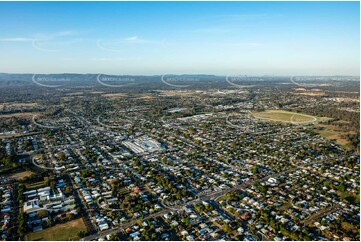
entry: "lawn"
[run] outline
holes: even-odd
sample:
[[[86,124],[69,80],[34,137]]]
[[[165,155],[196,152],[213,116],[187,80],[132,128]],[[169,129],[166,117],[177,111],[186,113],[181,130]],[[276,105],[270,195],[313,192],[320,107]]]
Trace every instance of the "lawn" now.
[[[277,121],[281,122],[294,123],[304,124],[311,123],[322,120],[322,119],[319,118],[314,116],[291,112],[280,110],[265,110],[267,111],[253,113],[253,116],[260,119],[272,121]]]
[[[75,240],[79,240],[78,233],[78,232],[82,231],[86,232],[87,230],[82,218],[80,218],[63,224],[59,224],[55,226],[39,231],[27,234],[24,240],[31,241],[39,240],[44,241],[62,241]]]
[[[45,186],[45,181],[42,181],[33,183],[27,184],[25,184],[26,188],[29,189],[37,189],[42,187]]]

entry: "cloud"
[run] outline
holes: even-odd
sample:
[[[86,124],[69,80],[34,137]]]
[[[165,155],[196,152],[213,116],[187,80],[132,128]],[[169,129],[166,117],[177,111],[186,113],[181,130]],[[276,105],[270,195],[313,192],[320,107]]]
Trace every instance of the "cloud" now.
[[[214,27],[216,28],[201,28],[188,31],[194,33],[212,34],[221,34],[228,33],[234,31],[234,29],[225,28],[223,27],[218,27],[220,28]]]
[[[231,43],[227,43],[228,45],[243,46],[262,46],[262,45],[261,43],[253,42],[235,42]]]
[[[114,39],[98,39],[96,42],[97,47],[105,51],[116,52],[122,52],[131,45],[159,45],[163,47],[166,47],[167,43],[165,40],[159,41],[139,38],[138,36],[131,36],[127,37]]]
[[[271,14],[265,13],[255,13],[253,14],[236,14],[220,15],[216,16],[219,18],[230,19],[238,19],[255,18],[274,17],[281,17],[285,15],[281,13],[275,13]]]
[[[124,38],[124,41],[138,41],[139,40],[138,36],[134,36],[130,37]]]
[[[59,49],[54,49],[44,48],[40,46],[37,40],[33,40],[32,43],[33,48],[40,51],[45,52],[55,52],[61,50]]]
[[[77,31],[67,30],[66,31],[62,31],[54,33],[40,34],[35,34],[31,37],[6,37],[0,38],[0,41],[3,42],[24,42],[43,41],[49,41],[57,38],[58,37],[64,37],[77,35]]]
[[[61,31],[53,33],[41,34],[36,35],[36,37],[32,42],[32,44],[33,48],[43,52],[55,52],[61,50],[62,47],[71,45],[72,44],[77,43],[82,41],[82,39],[78,38],[74,38],[73,36],[79,35],[78,34],[78,32],[71,30],[64,30],[66,31]],[[68,37],[72,37],[73,39],[69,39]],[[48,45],[52,46],[50,49]],[[48,46],[48,47],[44,47],[44,46]]]
[[[258,13],[254,14],[232,14],[220,15],[216,16],[216,18],[233,19],[239,19],[243,18],[241,19],[248,18],[258,18],[268,16],[268,14],[261,13]]]
[[[126,37],[121,39],[118,41],[119,43],[136,44],[155,44],[160,43],[160,42],[152,40],[144,39],[140,38],[137,36],[129,36],[131,37]],[[116,40],[115,42],[117,42]]]
[[[113,61],[126,61],[139,60],[142,58],[135,58],[137,57],[132,58],[122,57],[94,57],[89,60],[94,61],[99,61],[104,62],[108,61],[112,62]]]
[[[119,40],[120,43],[137,44],[144,44],[151,43],[151,41],[150,40],[142,39],[137,36],[129,36],[131,37],[126,37]]]
[[[63,38],[73,36],[79,35],[77,31],[69,30],[63,30],[65,31],[61,31],[52,33],[39,33],[34,35],[34,36],[37,41],[46,41],[55,39],[59,38]]]
[[[78,32],[76,31],[70,30],[66,30],[68,31],[63,31],[55,33],[54,35],[57,36],[71,36],[78,35]]]
[[[17,37],[13,37],[9,38],[0,38],[0,41],[3,42],[30,42],[34,40],[33,38]]]

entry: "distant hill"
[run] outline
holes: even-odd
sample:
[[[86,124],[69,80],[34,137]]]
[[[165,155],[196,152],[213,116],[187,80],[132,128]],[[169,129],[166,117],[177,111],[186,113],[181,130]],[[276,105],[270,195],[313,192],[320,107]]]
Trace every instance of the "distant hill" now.
[[[47,85],[55,85],[64,83],[72,85],[101,85],[98,80],[99,74],[73,74],[69,73],[57,74],[18,74],[0,73],[0,86],[16,86],[33,85],[37,85],[36,82]],[[108,75],[102,74],[99,79],[109,80],[104,82],[112,85],[120,83],[116,79],[125,80],[130,80],[136,84],[155,82],[161,83],[161,76],[159,75],[150,76],[132,75]],[[176,77],[181,80],[186,80],[183,82],[192,81],[216,81],[223,80],[225,77],[219,77],[212,75],[177,75]],[[168,74],[165,78],[170,77]]]
[[[235,81],[231,78],[227,80],[225,76],[221,76],[202,74],[196,74],[192,75],[188,74],[180,75],[175,75],[169,74],[161,76],[161,75],[146,76],[138,75],[123,75],[89,74],[74,74],[70,73],[54,74],[18,74],[0,73],[0,87],[19,86],[37,86],[55,85],[71,87],[96,86],[100,85],[112,87],[119,85],[127,85],[131,84],[134,87],[161,88],[198,87],[212,87],[216,88],[229,86],[235,83],[242,85],[252,85],[273,84],[277,83],[284,84],[288,84],[293,85],[290,81],[290,77],[284,76],[265,76],[255,77],[243,75],[241,76],[236,76]],[[344,76],[314,77],[310,76],[305,78],[309,81],[320,82],[360,81],[359,77]]]

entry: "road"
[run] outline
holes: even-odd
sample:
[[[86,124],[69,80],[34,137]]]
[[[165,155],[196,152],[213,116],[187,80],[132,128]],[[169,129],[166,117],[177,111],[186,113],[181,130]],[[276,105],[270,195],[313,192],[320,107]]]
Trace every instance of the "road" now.
[[[313,222],[313,221],[318,220],[318,219],[323,217],[330,213],[332,213],[338,210],[339,208],[338,206],[334,205],[333,206],[326,208],[326,209],[319,212],[310,216],[310,217],[303,221],[303,225],[306,226]]]
[[[80,208],[83,213],[83,215],[82,217],[85,224],[87,228],[88,232],[88,233],[93,234],[97,232],[97,230],[93,224],[87,210],[87,208],[82,199],[79,191],[76,187],[75,189],[76,186],[73,181],[68,174],[65,174],[65,179],[66,179],[68,183],[72,184],[73,188],[73,193],[74,199],[77,204]]]
[[[134,225],[135,224],[136,224],[139,219],[133,219],[133,220],[118,227],[104,231],[101,231],[96,234],[91,235],[83,238],[80,240],[85,241],[95,240],[97,239],[113,233],[118,233],[122,230],[129,227]],[[169,212],[169,210],[167,209],[144,217],[143,220],[147,220],[149,219],[158,217],[163,215]]]
[[[11,224],[12,226],[8,228],[8,230],[13,229],[14,229],[15,232],[17,230],[18,226],[18,216],[21,210],[21,207],[18,201],[18,185],[19,185],[18,181],[15,181],[11,184],[2,184],[2,186],[10,186],[11,188],[11,192],[12,198],[14,202],[12,205],[12,208],[10,213],[11,215]],[[19,240],[21,239],[18,233],[16,232],[15,233],[11,233],[13,234],[7,238],[7,240],[14,241]]]
[[[192,204],[199,201],[208,201],[216,206],[217,210],[218,210],[223,214],[227,216],[225,217],[233,218],[233,216],[228,214],[216,201],[217,199],[227,193],[239,190],[244,189],[254,184],[254,182],[259,181],[259,182],[264,181],[271,177],[275,177],[289,172],[297,168],[291,168],[291,169],[274,174],[255,180],[244,183],[225,190],[218,191],[211,193],[207,193],[197,196],[199,194],[195,194],[196,198],[181,205],[171,207],[169,206],[165,206],[165,209],[156,213],[145,216],[142,220],[146,220],[160,216],[161,216],[173,210],[181,210],[185,206]],[[92,234],[82,239],[83,240],[95,240],[110,234],[117,233],[121,232],[122,230],[135,224],[139,219],[132,219],[131,221],[118,227],[107,230],[94,233],[94,230],[88,231]],[[105,149],[103,149],[106,153],[112,157],[116,162],[121,163],[118,159]],[[239,169],[229,164],[223,164],[223,163],[219,165],[225,166],[234,170]],[[194,146],[194,144],[189,144],[188,140],[184,141],[182,138],[182,141],[189,145]],[[85,220],[89,220],[86,217]]]
[[[173,210],[179,210],[186,206],[194,203],[198,201],[208,201],[215,202],[215,200],[226,193],[246,188],[254,184],[255,181],[249,182],[224,190],[208,194],[201,195],[201,196],[184,204],[172,207],[168,207],[161,211],[147,216],[143,218],[143,221],[163,215]],[[121,232],[122,230],[135,224],[139,219],[134,219],[129,222],[118,227],[87,236],[82,239],[87,241],[91,240],[95,240],[110,234],[117,233]],[[291,171],[296,168],[293,168],[286,171],[284,171],[256,180],[257,181],[263,181],[273,177],[281,175]],[[218,208],[222,209],[227,216],[230,217],[230,215],[224,211],[225,210],[218,206]]]

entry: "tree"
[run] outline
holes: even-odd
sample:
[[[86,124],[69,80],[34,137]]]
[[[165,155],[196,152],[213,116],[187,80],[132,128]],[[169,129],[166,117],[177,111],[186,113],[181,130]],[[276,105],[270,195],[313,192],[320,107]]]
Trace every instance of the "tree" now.
[[[342,183],[341,182],[337,189],[342,192],[346,191],[344,190],[346,189],[344,184]]]
[[[48,219],[48,221],[47,219],[45,223],[47,227],[49,227],[53,226],[53,221],[50,219]]]
[[[263,186],[262,187],[261,185],[259,189],[262,194],[266,194],[267,190],[267,188]]]
[[[18,231],[17,229],[18,234],[22,237],[24,235],[26,231],[26,227],[24,226],[26,225],[25,218],[25,214],[21,212],[20,214],[19,212],[18,219]]]
[[[226,223],[224,223],[222,227],[222,230],[226,232],[227,233],[229,233],[231,230],[230,226]]]
[[[348,231],[352,231],[354,228],[354,227],[351,223],[347,222],[342,222],[341,225],[344,230]]]
[[[48,216],[48,211],[46,210],[39,210],[37,213],[37,214],[40,218],[44,218]]]
[[[259,171],[257,167],[255,165],[252,169],[251,167],[251,171],[253,174],[257,174]]]
[[[75,216],[71,213],[67,213],[66,216],[66,217],[68,220],[72,220],[74,217]]]
[[[78,237],[81,238],[85,237],[86,234],[85,231],[79,231],[78,233]]]

